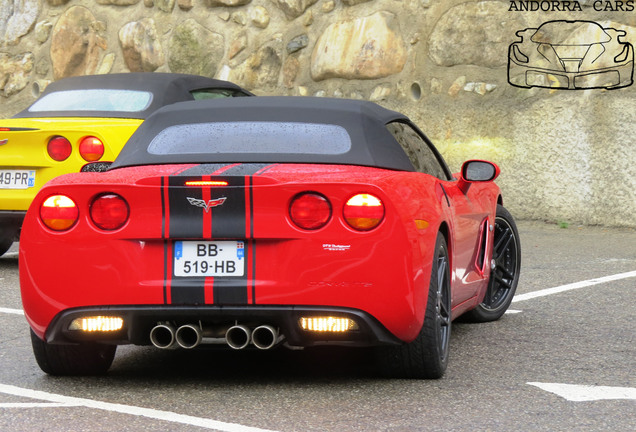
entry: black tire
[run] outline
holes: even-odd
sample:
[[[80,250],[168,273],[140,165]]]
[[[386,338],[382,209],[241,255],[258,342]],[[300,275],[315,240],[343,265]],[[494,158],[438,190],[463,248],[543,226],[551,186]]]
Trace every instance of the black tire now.
[[[0,240],[0,256],[1,256],[9,250],[13,243],[13,240],[11,239],[9,240]]]
[[[435,254],[432,265],[427,304],[423,326],[415,340],[399,346],[383,347],[378,348],[380,364],[388,376],[395,378],[418,378],[435,379],[440,378],[444,375],[448,362],[451,328],[451,307],[450,274],[448,252],[445,237],[438,232],[435,249]]]
[[[8,226],[3,226],[0,230],[0,256],[7,252],[12,245],[14,241],[17,241],[18,230],[9,223]]]
[[[116,345],[111,345],[95,343],[85,343],[74,345],[54,345],[42,340],[31,330],[31,337],[33,350],[35,358],[41,370],[50,375],[98,375],[106,373],[113,361],[116,350]]]
[[[467,321],[478,322],[488,322],[498,320],[506,311],[510,305],[516,290],[519,278],[521,259],[521,251],[518,231],[512,215],[502,206],[498,204],[496,214],[494,233],[494,243],[492,260],[495,264],[491,270],[490,281],[483,301],[474,309],[466,313],[464,317]]]

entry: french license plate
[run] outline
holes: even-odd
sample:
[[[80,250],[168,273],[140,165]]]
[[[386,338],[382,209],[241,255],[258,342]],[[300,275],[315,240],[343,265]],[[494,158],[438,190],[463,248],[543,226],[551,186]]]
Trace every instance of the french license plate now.
[[[244,241],[177,241],[174,245],[174,275],[185,277],[228,276],[244,276],[245,248]]]
[[[27,189],[35,186],[35,170],[0,170],[0,189]]]

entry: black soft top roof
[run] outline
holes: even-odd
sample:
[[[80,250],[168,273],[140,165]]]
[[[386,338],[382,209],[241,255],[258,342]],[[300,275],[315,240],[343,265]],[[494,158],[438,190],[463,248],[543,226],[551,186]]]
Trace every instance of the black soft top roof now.
[[[397,121],[410,122],[405,115],[383,108],[372,102],[356,100],[309,97],[259,97],[249,98],[231,98],[179,103],[162,108],[149,117],[137,130],[129,140],[111,168],[142,165],[188,163],[309,163],[361,165],[413,172],[413,166],[400,145],[385,126],[388,122]],[[267,153],[241,151],[234,153],[225,152],[160,154],[152,154],[147,150],[155,137],[173,126],[220,122],[228,123],[247,122],[271,122],[337,125],[343,128],[349,136],[351,143],[349,150],[340,154]],[[258,142],[252,146],[258,150]],[[212,141],[213,137],[205,136]]]
[[[44,111],[30,112],[29,108],[13,116],[17,118],[52,117],[100,117],[145,119],[152,113],[163,106],[182,101],[195,100],[191,93],[195,90],[210,89],[222,89],[233,90],[246,95],[253,96],[250,92],[233,83],[196,75],[169,73],[120,73],[116,74],[92,75],[64,78],[48,85],[40,97],[41,98],[52,93],[71,90],[104,89],[140,90],[152,93],[152,101],[143,111],[135,112],[103,111]]]

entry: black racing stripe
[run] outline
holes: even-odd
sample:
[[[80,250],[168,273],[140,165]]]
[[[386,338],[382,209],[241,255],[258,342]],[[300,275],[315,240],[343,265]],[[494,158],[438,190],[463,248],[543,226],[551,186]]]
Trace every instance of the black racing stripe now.
[[[251,263],[252,267],[251,276],[251,281],[247,281],[251,284],[251,292],[252,304],[256,304],[256,292],[255,288],[256,274],[256,241],[254,238],[254,210],[253,187],[253,178],[248,176],[249,197],[250,221],[249,234],[250,238],[249,240],[249,244],[246,248],[251,256]]]
[[[201,188],[193,187],[186,187],[183,183],[188,179],[181,176],[174,176],[169,178],[168,192],[169,208],[169,225],[167,235],[171,238],[191,238],[200,239],[203,235],[203,208],[190,203],[189,198],[201,201],[202,197],[202,192]],[[200,180],[198,177],[194,180]]]
[[[212,215],[212,237],[216,239],[243,239],[245,236],[246,227],[245,177],[229,177],[221,176],[214,179],[228,181],[228,187],[216,188],[212,188],[211,193],[211,199],[226,198],[223,204],[211,209]]]
[[[164,240],[164,271],[163,296],[163,300],[164,304],[168,304],[168,296],[167,292],[168,282],[172,279],[172,275],[168,274],[169,263],[168,259],[169,260],[173,258],[168,255],[169,249],[169,245],[167,240]]]
[[[247,275],[239,278],[231,278],[215,277],[213,290],[214,304],[219,305],[243,305],[247,304]],[[243,262],[246,262],[245,257]]]
[[[251,189],[251,176],[272,164],[202,164],[188,169],[169,178],[168,204],[169,214],[169,224],[167,235],[174,240],[202,239],[204,230],[203,226],[205,209],[200,206],[192,205],[187,198],[202,200],[203,195],[201,187],[186,187],[185,182],[189,180],[200,180],[204,176],[208,176],[220,171],[219,175],[213,176],[214,180],[227,181],[228,187],[211,187],[209,196],[211,200],[225,199],[222,204],[210,208],[212,239],[217,240],[245,240],[246,234],[253,238],[253,199]],[[215,305],[228,305],[247,304],[249,288],[254,296],[255,288],[253,281],[248,282],[247,262],[251,263],[251,274],[255,272],[255,261],[253,256],[247,256],[254,253],[253,241],[250,248],[246,240],[243,277],[218,276],[214,278],[213,301]],[[172,277],[171,290],[171,304],[205,304],[205,277]],[[247,207],[246,198],[250,201],[250,226],[246,228],[246,217]],[[246,196],[246,187],[250,190]],[[171,256],[167,259],[175,259]]]
[[[205,304],[205,277],[180,277],[174,276],[172,280],[171,291],[171,304],[190,305],[201,305]]]
[[[227,171],[215,179],[227,181],[229,187],[217,188],[212,188],[211,195],[212,199],[223,197],[227,198],[222,205],[212,208],[212,238],[221,239],[244,240],[246,235],[246,199],[245,190],[246,186],[245,177],[241,176],[225,177]],[[247,304],[247,270],[245,266],[242,277],[215,277],[214,281],[213,296],[215,304]],[[246,255],[243,259],[243,265],[247,266],[249,249],[246,242],[244,251]]]
[[[161,198],[162,220],[162,225],[161,238],[166,238],[166,206],[164,190],[165,186],[165,180],[163,176],[161,179]]]

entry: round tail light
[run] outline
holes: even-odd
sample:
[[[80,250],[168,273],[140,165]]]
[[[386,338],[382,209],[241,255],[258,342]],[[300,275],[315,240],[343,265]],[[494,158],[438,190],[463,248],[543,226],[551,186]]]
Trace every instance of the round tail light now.
[[[43,223],[49,228],[55,231],[64,231],[70,229],[77,221],[79,217],[79,210],[75,202],[70,198],[64,195],[54,195],[47,198],[40,207],[40,217]]]
[[[306,192],[298,195],[292,200],[289,211],[291,220],[300,228],[308,230],[315,230],[321,228],[327,224],[331,217],[332,212],[330,203],[325,197],[319,194],[311,192]]]
[[[79,150],[80,154],[85,160],[89,162],[93,162],[99,160],[103,156],[104,152],[104,146],[101,140],[95,137],[91,136],[87,136],[82,139],[79,146]]]
[[[106,230],[116,230],[124,226],[129,218],[129,207],[126,201],[120,196],[116,194],[105,194],[97,197],[92,203],[90,207],[90,217],[94,224],[101,229]]]
[[[56,161],[63,161],[67,159],[72,153],[72,148],[71,144],[67,138],[60,136],[55,136],[51,138],[47,146],[47,151],[50,157]]]
[[[344,207],[343,215],[347,223],[356,230],[365,231],[371,230],[380,224],[384,217],[385,211],[384,206],[381,200],[373,195],[369,194],[357,194],[348,200]]]

